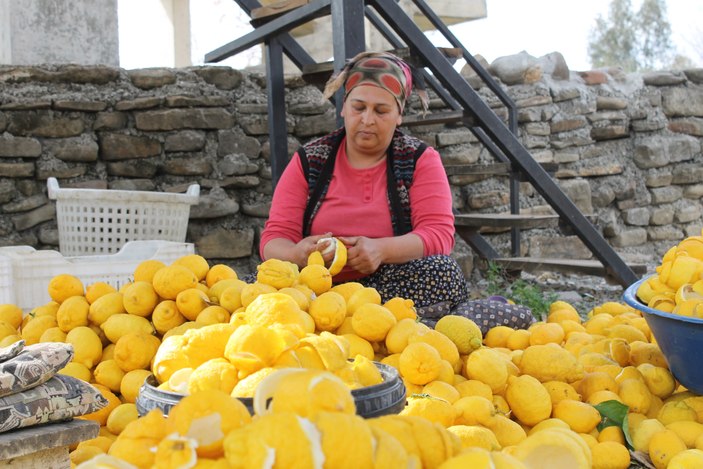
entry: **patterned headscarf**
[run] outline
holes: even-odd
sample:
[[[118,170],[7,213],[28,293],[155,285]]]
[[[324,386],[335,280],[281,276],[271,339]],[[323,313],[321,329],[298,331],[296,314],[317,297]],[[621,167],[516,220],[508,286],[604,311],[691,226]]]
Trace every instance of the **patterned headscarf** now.
[[[413,69],[404,61],[393,54],[381,52],[362,52],[349,60],[339,74],[331,78],[324,89],[324,96],[329,99],[343,84],[345,92],[344,97],[345,101],[350,91],[359,86],[376,86],[388,91],[395,99],[402,114],[413,87]],[[428,99],[421,80],[418,80],[416,75],[416,86],[424,111],[426,111]]]

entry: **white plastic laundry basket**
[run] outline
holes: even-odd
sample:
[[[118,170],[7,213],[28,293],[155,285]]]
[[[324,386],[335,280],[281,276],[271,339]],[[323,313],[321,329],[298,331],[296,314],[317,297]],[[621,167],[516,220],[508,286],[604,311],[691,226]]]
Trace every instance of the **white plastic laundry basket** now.
[[[158,240],[178,242],[185,242],[190,210],[190,206],[198,203],[200,188],[198,184],[190,185],[185,194],[141,191],[86,189],[60,188],[56,179],[52,177],[47,180],[48,194],[49,198],[56,201],[56,210],[59,235],[59,251],[66,256],[77,256],[109,254],[118,252],[126,242],[138,240]]]

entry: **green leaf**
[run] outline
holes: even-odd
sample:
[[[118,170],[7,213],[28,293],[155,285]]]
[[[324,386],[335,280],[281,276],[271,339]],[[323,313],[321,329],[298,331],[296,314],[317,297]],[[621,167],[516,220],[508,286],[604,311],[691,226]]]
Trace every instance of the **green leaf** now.
[[[617,426],[621,428],[629,447],[632,449],[633,447],[629,432],[629,428],[627,416],[630,408],[626,405],[616,400],[608,400],[594,406],[599,412],[602,418],[597,428],[600,431],[609,426]]]

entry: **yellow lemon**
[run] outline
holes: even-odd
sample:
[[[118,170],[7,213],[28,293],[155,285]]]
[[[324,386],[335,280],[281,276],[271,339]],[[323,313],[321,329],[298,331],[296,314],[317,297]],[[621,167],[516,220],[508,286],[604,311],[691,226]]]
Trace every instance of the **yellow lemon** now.
[[[64,332],[58,327],[53,327],[48,329],[44,331],[40,337],[39,342],[65,342],[66,332]]]
[[[124,308],[127,313],[145,317],[150,316],[160,299],[151,282],[143,281],[134,281],[125,289],[122,295]]]
[[[674,422],[685,421],[697,421],[697,412],[684,401],[671,401],[663,404],[655,417],[666,426],[667,425]]]
[[[32,318],[21,328],[21,336],[23,340],[25,340],[26,345],[30,345],[38,343],[41,336],[47,329],[54,327],[58,327],[55,316],[49,315],[45,315]]]
[[[239,380],[232,392],[230,396],[239,398],[244,397],[252,398],[260,382],[267,376],[278,370],[275,368],[267,367],[259,370]]]
[[[543,345],[549,343],[561,344],[564,339],[564,330],[558,323],[552,322],[545,323],[537,323],[529,327],[530,333],[529,339],[530,345]]]
[[[307,295],[300,290],[293,287],[284,287],[286,288],[278,289],[279,293],[283,293],[288,295],[292,297],[298,304],[301,310],[308,312],[311,302]],[[346,301],[344,305],[346,312]]]
[[[181,313],[178,308],[175,301],[171,300],[163,300],[157,304],[152,313],[151,319],[156,332],[162,335],[171,330],[185,323],[187,320]]]
[[[213,287],[209,293],[211,300],[217,303],[231,313],[233,313],[243,306],[242,293],[245,292],[244,298],[249,302],[253,301],[254,296],[250,297],[250,291],[258,286],[264,284],[256,284],[248,285],[244,282],[240,280],[226,280],[219,282]],[[215,291],[220,285],[224,287],[219,293]],[[275,291],[274,287],[269,287],[273,289],[267,291]],[[257,291],[256,295],[260,294]]]
[[[666,425],[666,428],[675,432],[682,440],[688,448],[696,448],[696,442],[703,434],[703,424],[696,421],[688,420],[683,420],[670,423]]]
[[[584,366],[567,350],[554,343],[549,343],[542,345],[533,345],[524,350],[521,356],[519,365],[521,373],[531,375],[543,382],[556,380],[571,383],[582,379],[584,372]]]
[[[673,457],[687,449],[686,445],[673,430],[665,429],[652,435],[649,442],[648,451],[651,461],[657,469],[665,469]]]
[[[337,275],[343,268],[346,264],[347,260],[347,249],[343,242],[336,238],[323,238],[317,241],[318,244],[325,242],[329,243],[328,247],[326,247],[323,253],[334,251],[334,255],[328,270],[332,276]]]
[[[48,292],[51,299],[60,304],[66,299],[73,296],[84,296],[84,287],[82,282],[76,276],[69,274],[60,274],[51,278],[48,285]]]
[[[298,266],[294,263],[273,258],[268,259],[257,266],[257,282],[263,284],[269,285],[277,289],[292,286],[298,278],[299,274]]]
[[[154,465],[152,467],[155,469],[164,469],[194,467],[198,461],[196,450],[198,443],[196,439],[182,436],[177,433],[172,433],[158,443],[155,449]]]
[[[399,415],[406,416],[415,416],[422,417],[431,421],[439,424],[446,428],[454,424],[455,413],[454,409],[450,403],[444,399],[427,394],[416,394],[408,396],[406,405],[401,411]]]
[[[114,359],[107,359],[109,360],[104,360],[97,364],[94,371],[94,378],[96,382],[105,386],[114,392],[120,392],[120,385],[125,374]]]
[[[535,378],[529,375],[523,375],[518,377],[510,376],[505,393],[505,398],[518,421],[526,425],[533,426],[544,420],[548,419],[552,412],[552,403],[550,395],[541,383]]]
[[[0,321],[10,324],[16,331],[22,323],[23,316],[23,312],[21,308],[14,304],[0,304]]]
[[[688,469],[692,468],[703,467],[703,451],[699,449],[688,449],[677,454],[668,461],[667,469]]]
[[[163,339],[163,340],[153,360],[152,369],[154,375],[159,383],[163,383],[167,381],[174,372],[180,369],[189,367],[189,360],[184,351],[183,347],[187,339],[182,335],[174,335]]]
[[[211,288],[213,286],[218,282],[222,280],[229,279],[237,279],[238,276],[235,270],[229,266],[225,264],[216,264],[210,267],[206,275],[205,280],[206,285]]]
[[[462,425],[483,425],[489,422],[490,418],[496,414],[496,410],[492,402],[492,395],[490,399],[483,396],[475,395],[469,395],[461,397],[453,403],[455,410],[455,424]]]
[[[461,371],[462,364],[457,347],[447,336],[435,330],[427,328],[428,329],[419,329],[413,334],[408,337],[408,343],[419,342],[425,342],[432,346],[439,352],[442,359],[448,361],[457,372]]]
[[[135,269],[133,274],[133,278],[135,282],[139,281],[143,281],[152,282],[155,273],[162,268],[167,266],[165,263],[159,260],[154,259],[151,259],[140,262]]]
[[[497,413],[485,422],[484,426],[493,432],[501,447],[511,446],[516,445],[527,438],[526,431],[516,421],[512,420],[501,413]],[[549,429],[544,431],[550,431],[555,429]],[[571,466],[563,466],[566,467],[573,467]]]
[[[485,383],[491,388],[493,393],[499,393],[503,391],[507,383],[508,377],[508,372],[506,362],[495,349],[482,347],[470,354],[466,361],[463,375],[469,379],[475,379]]]
[[[427,394],[437,398],[443,399],[451,404],[453,404],[461,397],[459,392],[453,385],[443,381],[435,380],[425,385],[422,390],[422,394]]]
[[[106,293],[95,300],[89,307],[88,318],[91,324],[99,326],[103,324],[109,317],[115,314],[121,314],[126,313],[123,301],[123,294],[117,291]]]
[[[350,344],[350,357],[356,357],[356,355],[361,355],[373,361],[375,355],[374,352],[373,347],[370,342],[355,334],[351,333],[337,335],[342,335]]]
[[[332,286],[332,276],[327,268],[323,266],[313,264],[305,267],[300,271],[297,281],[311,289],[317,296],[329,290]]]
[[[563,399],[554,406],[553,416],[566,422],[572,430],[578,433],[588,433],[596,427],[601,420],[601,416],[597,409],[589,404],[579,401],[568,399]]]
[[[549,394],[552,402],[553,406],[564,399],[580,400],[581,396],[571,384],[561,381],[553,380],[542,383]]]
[[[210,303],[208,295],[198,288],[188,288],[179,292],[176,297],[176,305],[181,314],[188,320],[193,321],[197,318],[199,313],[205,309]]]
[[[622,380],[619,384],[618,394],[620,397],[623,403],[629,406],[631,412],[646,413],[652,404],[652,395],[645,383],[643,381],[632,378]]]
[[[187,267],[177,264],[173,264],[157,270],[153,277],[152,284],[156,292],[161,298],[166,299],[175,300],[178,294],[182,291],[187,289],[196,287],[199,280],[195,273]]]
[[[363,338],[372,342],[385,340],[386,336],[390,330],[397,322],[394,315],[386,308],[380,305],[372,303],[366,303],[357,308],[352,317],[352,326],[356,334]]]
[[[649,363],[641,363],[637,368],[651,393],[663,399],[665,399],[672,395],[676,387],[676,382],[670,371],[666,368],[653,365]]]
[[[364,288],[363,284],[356,282],[350,281],[348,282],[344,282],[333,286],[330,290],[340,294],[345,298],[345,302],[348,302],[352,294],[359,289]]]
[[[587,469],[592,467],[592,457],[587,445],[584,450],[584,444],[578,435],[570,430],[555,428],[550,428],[533,434],[520,441],[510,454],[530,467]]]
[[[106,422],[107,429],[114,434],[119,435],[124,429],[126,425],[138,418],[138,412],[135,403],[125,403],[118,406],[110,413]]]
[[[302,417],[310,417],[321,411],[338,412],[349,414],[354,414],[356,409],[354,399],[350,390],[340,378],[327,371],[291,368],[277,370],[264,378],[259,385],[254,396],[253,405],[254,412],[260,416],[267,413],[292,412]]]
[[[293,298],[288,295],[277,292],[261,294],[246,307],[246,318],[248,323],[254,325],[270,326],[276,324],[282,327],[289,329],[294,332],[300,337],[304,335],[307,328],[306,319],[307,313],[301,311],[298,305]]]
[[[124,401],[131,403],[135,403],[140,390],[145,381],[151,374],[150,370],[142,369],[134,369],[125,373],[120,385],[120,393]]]
[[[74,362],[68,362],[65,367],[58,371],[58,373],[65,375],[71,376],[75,378],[80,379],[86,382],[90,382],[93,381],[93,376],[90,369],[82,363]]]
[[[472,396],[478,396],[483,397],[490,401],[492,398],[492,391],[490,387],[486,384],[480,381],[470,379],[466,379],[463,381],[455,384],[455,388],[459,391],[461,397]]]
[[[423,342],[409,343],[401,353],[399,361],[400,370],[403,377],[413,384],[424,385],[436,379],[439,375],[441,364],[441,357],[439,353],[435,348],[428,344]]]
[[[402,319],[409,318],[413,320],[417,320],[417,315],[413,300],[400,297],[394,297],[383,303],[383,306],[391,311],[398,321]]]
[[[190,254],[179,257],[171,265],[179,265],[188,268],[197,278],[198,282],[204,280],[210,268],[209,264],[203,256],[196,254]]]
[[[108,455],[127,462],[136,467],[152,467],[155,463],[156,458],[154,449],[159,445],[160,441],[166,437],[166,421],[160,409],[154,409],[142,417],[129,423],[123,430],[110,447]]]
[[[268,327],[260,325],[242,325],[237,328],[228,339],[224,352],[225,357],[240,370],[250,374],[262,368],[273,366],[280,355],[297,345],[298,341],[295,335],[286,329],[278,327]]]
[[[318,330],[327,331],[334,331],[341,325],[346,317],[346,302],[341,294],[331,291],[327,291],[315,298],[310,304],[309,309],[309,313],[315,322],[315,326]]]
[[[632,443],[635,450],[638,451],[648,452],[649,444],[653,435],[667,429],[664,425],[655,418],[644,418],[638,423],[630,427],[630,431]]]
[[[530,341],[531,331],[526,329],[516,329],[507,338],[505,346],[511,350],[523,350],[530,346]]]
[[[379,305],[381,305],[382,301],[381,297],[377,290],[371,287],[361,287],[363,288],[356,289],[347,300],[347,315],[352,316],[361,305],[368,303]]]
[[[454,315],[446,315],[439,319],[435,326],[435,330],[443,334],[455,343],[460,354],[466,355],[472,352],[482,346],[483,337],[480,328],[470,319],[462,316]]]
[[[226,359],[222,358],[216,358],[207,361],[196,368],[189,375],[187,387],[189,394],[194,394],[203,390],[218,389],[228,394],[230,394],[238,381],[238,371],[232,363]]]
[[[80,326],[68,331],[66,338],[66,343],[72,344],[74,351],[73,361],[84,364],[87,368],[91,368],[99,362],[102,356],[102,343],[100,338],[91,328],[84,326]]]
[[[220,323],[227,323],[230,319],[230,315],[229,311],[222,307],[217,305],[210,305],[201,311],[196,318],[196,323],[207,325],[215,324]]]
[[[88,325],[88,315],[90,306],[84,296],[75,296],[64,299],[64,300],[59,307],[56,314],[57,325],[62,331],[67,332],[76,327]]]
[[[147,334],[152,334],[154,330],[153,326],[147,318],[130,314],[124,313],[111,315],[107,320],[100,325],[100,327],[110,341],[115,344],[123,335],[134,332],[141,332]]]
[[[490,451],[499,450],[501,447],[492,431],[484,427],[479,426],[459,425],[454,425],[447,427],[448,431],[455,435],[460,439],[463,448],[481,448]],[[475,466],[462,466],[457,467],[477,467]]]
[[[239,400],[221,391],[212,389],[200,392],[183,398],[169,413],[168,424],[169,429],[182,435],[196,439],[198,443],[197,451],[200,457],[215,458],[220,457],[224,454],[223,443],[225,436],[235,429],[246,425],[251,422],[251,417],[245,405]]]
[[[239,292],[239,296],[240,306],[247,308],[246,307],[261,295],[268,293],[273,293],[277,291],[277,289],[270,285],[256,282],[252,284],[247,284],[242,287]],[[230,311],[230,308],[222,304],[222,298],[220,304]],[[224,295],[230,290],[228,289],[222,294]]]
[[[506,347],[508,337],[513,333],[513,329],[507,326],[495,326],[487,331],[484,337],[484,344],[489,347],[493,348]]]
[[[593,469],[628,469],[631,463],[630,454],[626,446],[620,443],[611,441],[599,442],[591,448],[592,458],[592,465]]]
[[[409,318],[399,320],[395,325],[393,325],[386,335],[385,342],[386,348],[389,353],[399,353],[403,351],[407,345],[410,336],[418,332],[419,329],[428,329],[426,325],[419,323],[414,320]]]
[[[617,392],[619,387],[618,383],[616,382],[615,378],[604,372],[587,372],[580,382],[579,390],[585,401],[588,400],[592,394],[598,391],[607,390],[613,392]]]
[[[114,358],[118,365],[123,371],[128,372],[137,369],[147,369],[149,366],[160,344],[160,340],[156,336],[142,332],[133,332],[122,335],[115,344],[114,354]]]
[[[116,288],[109,284],[105,282],[99,281],[100,282],[95,282],[87,286],[85,290],[85,297],[89,304],[93,303],[99,298],[104,295],[108,293],[117,292]]]
[[[230,338],[236,328],[229,324],[213,324],[189,329],[184,332],[185,341],[182,345],[182,349],[189,361],[191,367],[196,367],[208,360],[215,358],[221,358],[225,356],[225,349]]]

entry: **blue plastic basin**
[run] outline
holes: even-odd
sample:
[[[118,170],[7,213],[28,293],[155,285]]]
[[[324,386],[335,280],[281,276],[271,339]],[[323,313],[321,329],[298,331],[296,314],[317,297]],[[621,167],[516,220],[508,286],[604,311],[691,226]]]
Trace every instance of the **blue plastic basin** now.
[[[698,360],[703,360],[703,319],[689,317],[667,313],[649,307],[641,302],[637,297],[637,291],[640,285],[648,279],[648,277],[633,284],[627,288],[623,295],[624,302],[636,309],[641,311],[667,361],[670,370],[676,379],[689,390],[697,394],[703,394],[703,364]]]

